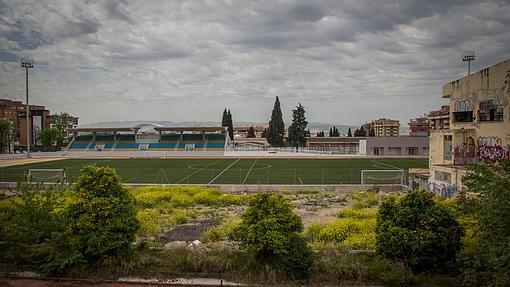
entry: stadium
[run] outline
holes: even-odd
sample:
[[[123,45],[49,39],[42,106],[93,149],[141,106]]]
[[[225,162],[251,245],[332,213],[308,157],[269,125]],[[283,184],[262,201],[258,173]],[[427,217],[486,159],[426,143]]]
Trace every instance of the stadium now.
[[[313,188],[341,190],[372,187],[405,190],[410,188],[409,169],[428,167],[428,160],[422,156],[367,156],[351,150],[341,149],[325,151],[317,147],[287,148],[269,148],[255,145],[248,149],[244,146],[240,148],[230,141],[226,128],[213,126],[199,127],[167,127],[148,123],[130,127],[72,128],[73,138],[62,152],[33,153],[31,161],[1,167],[0,181],[6,183],[14,183],[26,180],[35,183],[53,184],[58,183],[72,183],[79,174],[81,167],[91,164],[114,167],[125,183],[131,185],[176,185],[185,184],[214,186],[225,190],[238,191],[252,191]]]

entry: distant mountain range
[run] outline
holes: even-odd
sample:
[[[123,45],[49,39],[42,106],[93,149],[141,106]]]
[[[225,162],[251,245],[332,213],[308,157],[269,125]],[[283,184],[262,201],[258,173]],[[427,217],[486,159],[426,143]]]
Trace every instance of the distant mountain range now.
[[[121,127],[132,127],[141,124],[151,123],[163,126],[183,127],[206,126],[218,126],[222,123],[218,122],[200,121],[184,121],[180,122],[166,121],[151,121],[138,120],[134,121],[116,121],[102,122],[80,125],[80,127],[95,127],[93,128],[110,127],[118,128]],[[312,122],[308,124],[307,128],[311,130],[323,130],[327,132],[334,125],[340,132],[345,131],[346,133],[349,128],[351,128],[353,132],[358,127],[349,125],[335,124],[316,122]],[[252,126],[261,125],[265,125],[268,123],[246,122],[236,122],[233,124],[238,125]]]

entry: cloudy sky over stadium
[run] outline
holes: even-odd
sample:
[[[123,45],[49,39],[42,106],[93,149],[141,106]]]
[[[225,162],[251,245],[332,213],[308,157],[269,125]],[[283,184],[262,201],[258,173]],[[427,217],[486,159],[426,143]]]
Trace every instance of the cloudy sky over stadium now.
[[[227,1],[80,1],[0,0],[0,98],[24,100],[25,78],[18,59],[26,57],[34,59],[36,67],[30,71],[31,102],[45,105],[53,112],[65,111],[80,117],[82,123],[118,120],[220,121],[223,108],[230,107],[236,121],[268,122],[275,95],[279,95],[287,124],[291,109],[300,101],[305,107],[309,121],[354,124],[381,117],[400,119],[404,125],[408,120],[446,103],[441,97],[441,85],[467,74],[467,68],[460,58],[461,50],[475,50],[478,58],[471,67],[477,70],[510,57],[510,1],[472,1],[466,0],[440,1],[362,1],[342,0],[320,1]]]

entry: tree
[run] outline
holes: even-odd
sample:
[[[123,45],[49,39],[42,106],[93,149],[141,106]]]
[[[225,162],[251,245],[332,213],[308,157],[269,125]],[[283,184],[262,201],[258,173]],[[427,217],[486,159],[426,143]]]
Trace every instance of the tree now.
[[[43,151],[51,151],[56,143],[58,136],[59,138],[59,133],[57,129],[53,128],[44,128],[41,133],[41,139],[42,143]]]
[[[325,136],[324,131],[321,131],[317,132],[317,137],[324,137]]]
[[[10,121],[6,119],[2,118],[0,120],[0,153],[2,154],[9,151],[10,147],[11,139],[12,126]]]
[[[234,140],[234,135],[233,124],[232,115],[230,111],[231,110],[228,110],[227,115],[227,119],[228,133],[231,140]]]
[[[411,191],[398,201],[393,198],[384,201],[379,210],[376,231],[376,250],[378,254],[385,258],[402,261],[414,271],[422,271],[438,269],[446,263],[454,260],[457,253],[460,249],[461,243],[460,239],[463,234],[463,229],[448,209],[435,201],[432,193],[423,190]]]
[[[358,136],[362,137],[366,137],[367,135],[366,136],[366,131],[364,129],[363,125],[362,125],[359,130],[359,134]]]
[[[306,127],[308,123],[306,120],[304,107],[299,103],[293,111],[293,119],[291,124],[289,127],[289,142],[291,146],[295,147],[306,146],[306,136],[307,134]]]
[[[256,138],[256,135],[253,127],[250,126],[250,127],[247,133],[247,138]]]
[[[261,138],[267,138],[268,132],[268,128],[264,128],[264,129],[261,134]]]
[[[226,107],[223,112],[221,126],[224,127],[228,127],[228,115]]]
[[[259,193],[250,200],[247,210],[241,216],[242,221],[236,231],[237,240],[240,241],[241,245],[254,255],[256,259],[264,263],[272,265],[282,269],[293,279],[306,279],[311,275],[312,259],[313,261],[312,253],[306,242],[300,233],[303,229],[303,225],[300,217],[293,212],[290,201],[280,194],[263,193]]]
[[[463,282],[463,286],[510,286],[510,161],[506,160],[495,164],[486,164],[472,166],[462,181],[468,190],[461,193],[462,202],[461,209],[474,225],[473,229],[475,236],[466,240],[471,243],[462,252],[460,262]],[[466,194],[473,195],[466,198]]]
[[[333,137],[333,130],[334,129],[330,128],[329,133],[329,137]]]
[[[269,123],[268,131],[266,139],[270,145],[278,147],[284,147],[284,137],[285,129],[282,112],[281,111],[280,102],[278,97],[276,97],[274,105],[272,112],[271,119]]]
[[[134,198],[122,184],[120,178],[112,167],[85,166],[82,170],[73,188],[78,197],[69,207],[67,215],[69,222],[66,236],[76,250],[82,254],[88,260],[94,260],[106,255],[114,255],[130,247],[140,226],[137,218]]]
[[[59,149],[64,146],[65,146],[69,143],[69,139],[67,136],[67,132],[68,128],[74,124],[74,117],[65,112],[61,113],[59,113],[52,115],[51,119],[51,123],[55,128],[57,131],[56,145]]]
[[[349,127],[348,131],[348,135],[346,136],[351,137],[352,137],[351,127],[350,129]]]
[[[369,137],[375,137],[375,132],[374,128],[370,127],[369,133]]]

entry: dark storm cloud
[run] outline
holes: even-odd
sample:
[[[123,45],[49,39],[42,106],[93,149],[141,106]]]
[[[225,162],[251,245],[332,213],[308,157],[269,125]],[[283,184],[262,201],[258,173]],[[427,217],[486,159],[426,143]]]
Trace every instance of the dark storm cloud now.
[[[266,121],[275,95],[280,97],[285,115],[299,101],[307,107],[307,117],[313,121],[359,123],[380,116],[393,117],[406,122],[409,117],[419,115],[442,104],[441,85],[465,74],[465,67],[459,57],[461,50],[474,50],[478,54],[472,70],[485,67],[510,57],[510,2],[498,0],[478,1],[474,0],[428,1],[396,0],[391,1],[351,0],[240,1],[234,0],[158,1],[154,0],[138,1],[89,0],[85,1],[55,0],[0,0],[0,84],[3,93],[15,97],[23,93],[19,65],[13,62],[22,57],[34,58],[39,65],[33,70],[34,101],[51,106],[53,111],[66,111],[77,114],[85,122],[104,120],[122,120],[130,118],[172,120],[218,120],[218,112],[227,106],[234,110],[239,120]]]

